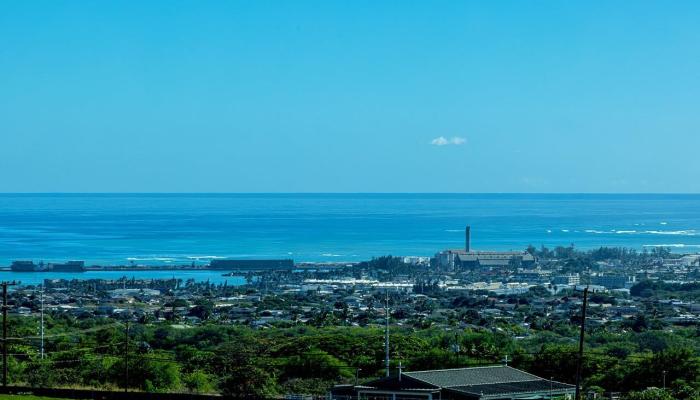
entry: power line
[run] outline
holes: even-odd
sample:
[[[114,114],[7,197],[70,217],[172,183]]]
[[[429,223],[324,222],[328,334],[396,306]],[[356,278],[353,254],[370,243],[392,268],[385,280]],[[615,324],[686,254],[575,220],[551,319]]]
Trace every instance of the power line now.
[[[111,328],[119,327],[123,327],[124,325],[120,323],[113,323],[115,324],[104,325],[96,327],[90,328],[74,331],[69,332],[59,333],[48,335],[44,335],[44,338],[51,338],[72,336],[81,335],[87,333],[95,332]],[[39,336],[27,336],[23,337],[8,337],[7,340],[15,341],[30,340],[39,340],[43,337]]]

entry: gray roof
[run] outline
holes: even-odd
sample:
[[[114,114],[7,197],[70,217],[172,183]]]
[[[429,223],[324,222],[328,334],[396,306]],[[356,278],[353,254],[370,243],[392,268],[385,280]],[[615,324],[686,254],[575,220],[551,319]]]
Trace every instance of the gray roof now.
[[[518,382],[501,383],[477,385],[452,387],[448,389],[457,392],[471,394],[481,396],[504,395],[508,394],[539,393],[551,390],[553,393],[570,392],[575,386],[559,382],[551,381],[542,379]]]
[[[483,266],[508,266],[510,263],[510,259],[486,259],[488,260],[479,259],[479,264]]]
[[[502,261],[507,262],[515,258],[519,258],[525,261],[534,261],[534,257],[528,252],[514,252],[510,251],[506,252],[467,252],[463,250],[454,250],[453,252],[462,262],[469,261],[473,262],[478,260],[481,264],[487,261]]]
[[[439,387],[443,388],[490,384],[521,382],[537,380],[541,380],[542,378],[514,368],[506,366],[486,366],[484,367],[477,367],[453,369],[405,372],[404,375],[417,380]]]
[[[361,386],[356,386],[354,390],[371,391],[388,391],[392,392],[403,391],[428,392],[432,393],[446,391],[457,394],[459,398],[474,398],[484,400],[508,398],[530,398],[535,395],[551,391],[552,394],[572,393],[574,389],[573,385],[547,380],[534,375],[511,367],[498,365],[492,366],[406,372],[402,374],[405,379],[395,376],[380,379]],[[340,393],[342,388],[333,388],[334,392]]]

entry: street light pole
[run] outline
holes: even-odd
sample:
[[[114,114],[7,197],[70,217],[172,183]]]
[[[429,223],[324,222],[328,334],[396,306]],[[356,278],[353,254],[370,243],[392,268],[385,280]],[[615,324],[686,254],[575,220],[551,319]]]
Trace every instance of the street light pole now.
[[[667,371],[665,370],[662,371],[663,379],[663,389],[666,390],[666,377]]]
[[[553,377],[550,377],[550,383],[549,381],[550,385],[549,398],[551,400],[552,398],[553,382]]]

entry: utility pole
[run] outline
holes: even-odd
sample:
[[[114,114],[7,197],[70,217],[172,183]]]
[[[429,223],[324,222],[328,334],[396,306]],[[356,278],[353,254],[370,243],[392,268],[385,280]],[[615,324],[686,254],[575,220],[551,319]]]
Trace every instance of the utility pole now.
[[[3,302],[2,306],[3,322],[2,336],[3,346],[3,387],[7,387],[8,368],[7,361],[8,354],[7,335],[7,311],[8,307],[7,302],[7,294],[8,286],[16,285],[15,281],[9,282],[5,281],[1,283],[3,290]]]
[[[390,362],[389,339],[389,307],[388,288],[385,293],[386,298],[385,299],[385,355],[385,359],[386,377],[390,377]]]
[[[125,374],[124,393],[128,392],[129,380],[129,323],[127,320],[125,331],[126,336],[125,337],[125,349],[124,354],[125,370]]]
[[[588,286],[583,290],[583,299],[581,321],[580,330],[579,347],[577,363],[576,377],[575,396],[574,400],[581,400],[580,385],[582,371],[583,351],[584,345],[585,325],[587,304]]]
[[[41,305],[41,324],[40,328],[41,344],[41,359],[43,360],[45,356],[44,339],[44,288],[42,283],[41,293],[40,291]]]

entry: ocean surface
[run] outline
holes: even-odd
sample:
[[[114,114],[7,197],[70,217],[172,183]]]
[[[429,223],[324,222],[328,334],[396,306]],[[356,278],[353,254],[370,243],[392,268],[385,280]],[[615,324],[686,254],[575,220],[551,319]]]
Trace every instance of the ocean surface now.
[[[49,262],[84,259],[88,264],[149,265],[204,264],[215,258],[292,258],[296,261],[358,261],[381,255],[431,256],[441,249],[463,247],[464,226],[472,225],[472,247],[479,250],[525,249],[529,244],[551,246],[574,244],[581,249],[602,246],[626,246],[641,250],[645,247],[667,246],[678,252],[700,252],[700,195],[636,195],[452,194],[0,194],[0,266],[19,259]]]

